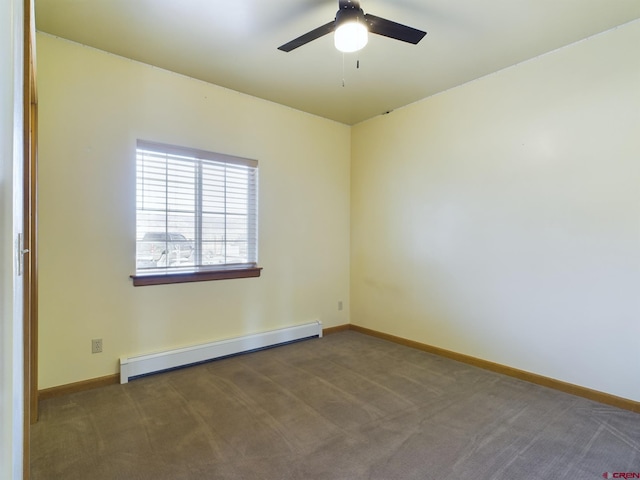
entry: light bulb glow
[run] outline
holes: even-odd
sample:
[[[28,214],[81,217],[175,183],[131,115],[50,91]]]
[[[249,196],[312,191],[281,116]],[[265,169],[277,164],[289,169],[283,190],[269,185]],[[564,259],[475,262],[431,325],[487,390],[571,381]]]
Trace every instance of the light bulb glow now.
[[[357,21],[350,21],[342,24],[335,30],[334,39],[335,46],[340,52],[349,53],[357,51],[363,48],[368,43],[368,31],[365,25]]]

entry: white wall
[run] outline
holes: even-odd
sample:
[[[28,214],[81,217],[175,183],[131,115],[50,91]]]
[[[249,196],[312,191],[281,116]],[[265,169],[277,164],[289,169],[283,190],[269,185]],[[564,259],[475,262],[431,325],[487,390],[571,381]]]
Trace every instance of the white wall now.
[[[1,0],[0,5],[0,69],[2,76],[0,83],[0,479],[22,479],[23,406],[22,331],[22,290],[21,279],[17,275],[14,258],[14,240],[22,229],[22,180],[21,171],[23,158],[22,143],[22,53],[23,11],[22,2]]]
[[[349,243],[350,127],[39,33],[37,40],[39,105],[39,257],[40,389],[117,373],[119,356],[153,352],[318,320],[328,327],[349,323]],[[259,265],[264,268],[261,278],[142,287],[133,287],[129,278],[135,267],[135,143],[137,138],[258,159],[260,172],[259,221]],[[102,337],[104,352],[91,355],[90,339]],[[337,304],[341,299],[347,308],[338,312]]]
[[[352,323],[634,400],[640,399],[640,56],[640,20],[446,92],[352,128]]]

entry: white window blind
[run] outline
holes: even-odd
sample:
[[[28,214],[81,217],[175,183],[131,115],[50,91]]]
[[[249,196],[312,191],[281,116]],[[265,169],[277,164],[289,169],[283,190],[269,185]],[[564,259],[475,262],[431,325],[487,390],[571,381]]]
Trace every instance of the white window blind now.
[[[209,270],[248,267],[254,267],[257,262],[257,203],[258,169],[257,161],[209,152],[142,141],[137,142],[136,273],[171,272]]]

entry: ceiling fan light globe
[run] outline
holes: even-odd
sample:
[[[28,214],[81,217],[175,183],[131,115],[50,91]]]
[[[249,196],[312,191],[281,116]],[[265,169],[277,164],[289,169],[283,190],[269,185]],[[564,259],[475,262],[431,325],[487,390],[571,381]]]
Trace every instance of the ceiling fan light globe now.
[[[335,31],[334,36],[334,43],[336,48],[340,51],[346,53],[356,52],[365,47],[368,41],[368,30],[364,24],[356,21],[342,23]]]

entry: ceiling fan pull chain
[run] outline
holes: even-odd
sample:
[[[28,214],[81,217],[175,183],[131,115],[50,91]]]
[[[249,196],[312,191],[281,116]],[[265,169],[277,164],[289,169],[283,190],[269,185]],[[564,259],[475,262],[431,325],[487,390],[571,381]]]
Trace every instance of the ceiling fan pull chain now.
[[[342,56],[342,87],[345,87],[345,55],[343,51]]]

